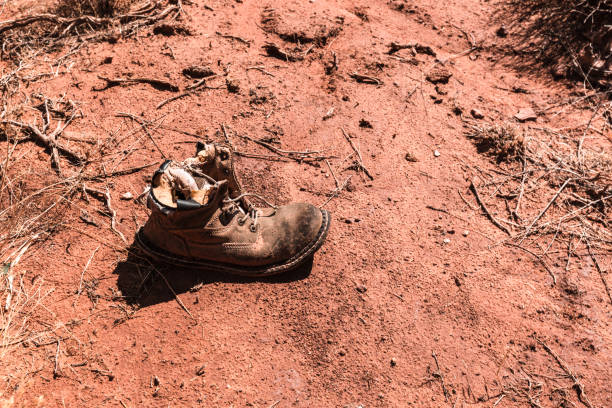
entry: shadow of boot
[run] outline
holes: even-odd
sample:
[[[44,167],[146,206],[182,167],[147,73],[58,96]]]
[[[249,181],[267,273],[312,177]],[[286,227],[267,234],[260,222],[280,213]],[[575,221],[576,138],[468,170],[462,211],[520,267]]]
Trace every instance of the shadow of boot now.
[[[173,300],[176,295],[199,289],[203,285],[217,282],[246,284],[254,282],[264,282],[274,284],[287,283],[304,279],[310,275],[313,263],[313,255],[295,269],[278,275],[255,277],[245,277],[232,275],[214,270],[204,270],[179,267],[151,260],[143,254],[136,245],[132,244],[128,250],[128,255],[126,259],[118,263],[113,272],[117,275],[117,286],[123,297],[128,304],[144,307]]]

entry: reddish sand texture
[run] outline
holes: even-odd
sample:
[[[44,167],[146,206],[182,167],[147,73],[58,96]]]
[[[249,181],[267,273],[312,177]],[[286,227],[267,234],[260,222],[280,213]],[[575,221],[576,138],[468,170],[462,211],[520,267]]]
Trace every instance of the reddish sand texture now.
[[[464,136],[471,125],[509,121],[522,107],[544,107],[569,98],[573,84],[552,81],[547,72],[522,71],[498,53],[497,23],[491,19],[501,4],[476,0],[356,1],[339,0],[285,1],[196,0],[183,5],[191,35],[155,35],[150,27],[131,38],[86,44],[63,62],[60,75],[31,83],[25,91],[78,101],[84,116],[67,128],[73,136],[103,140],[113,133],[121,140],[106,171],[162,162],[163,156],[137,124],[116,114],[129,113],[150,120],[149,132],[166,156],[179,159],[194,153],[195,136],[224,143],[223,124],[236,151],[274,157],[274,153],[241,137],[280,140],[279,148],[295,151],[317,150],[328,156],[334,175],[325,162],[305,163],[238,157],[235,164],[245,190],[260,194],[277,203],[300,201],[321,205],[335,188],[351,176],[343,191],[326,205],[334,217],[328,239],[309,266],[288,275],[265,279],[245,279],[156,265],[166,280],[126,252],[149,213],[143,204],[119,198],[125,193],[141,194],[153,168],[88,184],[110,192],[119,230],[129,243],[111,231],[102,203],[76,196],[54,236],[30,248],[16,269],[28,279],[43,279],[43,291],[53,290],[37,309],[46,332],[34,343],[12,349],[3,357],[1,397],[17,406],[210,407],[539,407],[582,406],[611,407],[612,364],[611,307],[596,269],[588,263],[561,272],[556,286],[540,264],[523,251],[499,244],[506,236],[482,214],[468,188],[473,177],[496,166]],[[184,88],[194,82],[181,72],[191,65],[207,65],[219,76],[208,81],[209,88],[155,108],[176,93],[140,83],[94,91],[105,84],[98,76],[160,78]],[[540,115],[535,123],[521,125],[563,127],[588,120],[590,112],[569,109],[554,117]],[[25,159],[38,178],[50,173],[49,156],[42,147],[23,141]],[[350,167],[352,149],[341,129],[351,138],[372,178]],[[582,396],[560,365],[536,338],[558,355],[585,388]],[[390,42],[429,46],[436,56],[422,48],[388,54]],[[297,60],[269,57],[262,46],[274,43]],[[447,63],[435,67],[437,86],[424,78],[436,58]],[[87,225],[79,217],[84,209],[99,225]],[[99,147],[70,142],[82,152]],[[64,49],[46,57],[51,61],[69,51]],[[602,268],[610,268],[610,257],[601,256]],[[473,40],[482,47],[466,54]],[[226,80],[238,88],[228,93]],[[354,73],[370,77],[360,83]],[[75,295],[81,281],[87,289]],[[530,92],[512,93],[513,86]]]

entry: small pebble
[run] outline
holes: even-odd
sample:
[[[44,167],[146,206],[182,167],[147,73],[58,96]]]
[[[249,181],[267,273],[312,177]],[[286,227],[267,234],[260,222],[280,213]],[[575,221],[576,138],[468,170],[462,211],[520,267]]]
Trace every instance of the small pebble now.
[[[440,152],[437,150],[434,151],[434,156],[437,157],[441,156],[440,155]]]
[[[364,285],[360,285],[356,287],[356,290],[360,293],[364,293],[368,290],[367,289]]]
[[[129,200],[133,199],[133,194],[131,192],[127,192],[123,194],[122,193],[121,198],[123,200]]]
[[[393,367],[395,367],[397,365],[397,361],[395,357],[393,357],[390,361],[390,365]]]
[[[464,230],[463,232],[463,236],[466,237],[469,235],[469,231],[468,230]]]
[[[448,244],[452,241],[448,238],[446,238],[443,240],[444,244]]]

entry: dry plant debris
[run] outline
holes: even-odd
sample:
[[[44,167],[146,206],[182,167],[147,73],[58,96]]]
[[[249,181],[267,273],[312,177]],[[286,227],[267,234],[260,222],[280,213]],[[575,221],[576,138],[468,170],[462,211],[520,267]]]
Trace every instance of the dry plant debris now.
[[[80,42],[106,40],[116,42],[118,38],[132,35],[141,27],[151,25],[167,18],[177,19],[181,12],[181,3],[168,4],[163,9],[163,2],[146,2],[125,13],[108,16],[108,6],[101,5],[112,2],[99,0],[97,4],[101,7],[94,7],[76,6],[82,2],[65,1],[57,11],[52,9],[45,13],[24,16],[1,22],[0,27],[1,40],[3,53],[8,52],[8,56],[12,59],[18,61],[27,53],[37,53],[43,50],[50,50],[71,39],[75,39]],[[74,7],[82,7],[86,10],[107,12],[100,15],[77,14],[78,8]],[[113,9],[117,11],[123,8]]]
[[[467,136],[473,140],[479,152],[488,154],[496,159],[498,163],[505,161],[515,160],[522,157],[524,148],[524,140],[521,129],[509,123],[504,124],[486,125],[482,127],[473,126],[474,131]]]
[[[114,41],[121,36],[128,36],[140,29],[166,19],[177,19],[181,12],[181,2],[148,2],[136,4],[127,0],[95,0],[86,2],[63,0],[45,13],[21,16],[0,22],[0,40],[4,57],[12,60],[13,68],[3,72],[0,81],[0,139],[3,143],[3,156],[0,162],[0,361],[18,345],[56,345],[54,376],[62,376],[63,339],[60,332],[69,325],[55,322],[54,316],[45,316],[44,300],[53,290],[39,275],[26,277],[26,272],[20,269],[19,260],[39,244],[48,240],[60,229],[67,227],[75,209],[83,214],[96,211],[109,219],[107,226],[126,244],[126,239],[116,225],[116,212],[113,207],[107,179],[139,171],[149,165],[121,169],[121,165],[135,149],[130,145],[118,156],[115,150],[124,139],[111,132],[106,139],[76,136],[66,129],[84,117],[79,104],[64,97],[52,98],[27,91],[29,83],[61,74],[60,69],[64,61],[78,53],[84,43],[103,40]],[[111,79],[101,77],[109,86],[145,83],[164,90],[179,91],[177,87],[165,81],[145,78]],[[63,48],[69,50],[54,61],[51,73],[40,73],[40,56]],[[29,147],[29,139],[46,149],[57,172],[48,172],[48,165],[38,161],[36,149]],[[88,291],[92,283],[84,277],[91,259],[83,270],[77,293]],[[141,122],[142,127],[128,134],[134,134],[141,129],[154,128],[155,123]],[[98,222],[96,228],[105,227]],[[91,203],[90,197],[98,201]]]
[[[551,275],[556,284],[556,275],[548,263],[569,265],[572,258],[589,258],[589,253],[608,254],[612,252],[612,231],[610,223],[612,216],[612,157],[608,151],[598,151],[584,146],[582,142],[577,143],[570,137],[554,133],[523,133],[516,125],[508,123],[502,125],[477,128],[469,135],[480,151],[491,155],[501,167],[500,176],[487,179],[478,187],[474,182],[472,189],[485,213],[498,227],[510,235],[508,245],[518,247],[535,257]],[[601,277],[609,300],[612,304],[606,279]],[[498,198],[496,203],[484,202],[486,196]],[[593,264],[597,267],[597,255],[593,256]],[[499,215],[501,211],[507,212],[505,216]],[[499,208],[503,202],[503,210]]]

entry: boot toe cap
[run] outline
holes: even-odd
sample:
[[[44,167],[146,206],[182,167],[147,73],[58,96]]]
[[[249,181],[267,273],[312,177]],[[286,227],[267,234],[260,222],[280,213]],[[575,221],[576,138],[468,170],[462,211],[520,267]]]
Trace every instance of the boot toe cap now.
[[[281,221],[278,225],[279,229],[274,252],[278,258],[289,258],[298,255],[316,242],[326,230],[328,222],[328,216],[327,212],[323,212],[318,208],[312,205],[304,203],[296,203],[279,208],[277,215]]]

